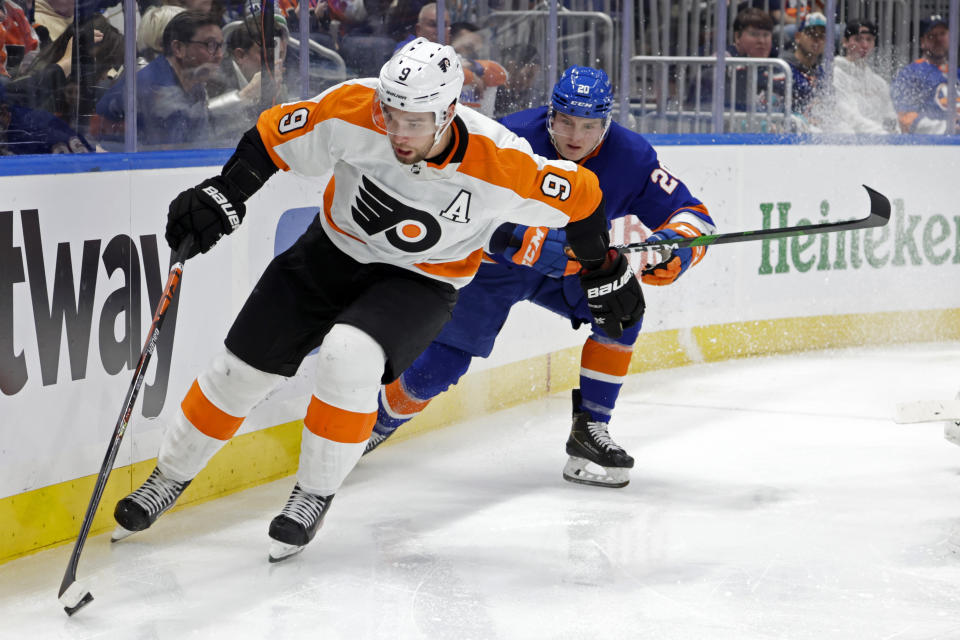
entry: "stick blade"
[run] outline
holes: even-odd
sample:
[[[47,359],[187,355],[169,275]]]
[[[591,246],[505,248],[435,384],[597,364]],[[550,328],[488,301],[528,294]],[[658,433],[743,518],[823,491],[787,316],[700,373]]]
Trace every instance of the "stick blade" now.
[[[79,610],[88,604],[94,599],[89,590],[77,582],[72,582],[69,587],[60,594],[58,599],[67,614],[71,616]]]
[[[862,185],[868,193],[870,200],[870,219],[876,223],[872,226],[883,226],[889,221],[891,214],[891,207],[889,199],[887,197],[866,185]]]
[[[894,421],[899,424],[909,424],[950,420],[960,420],[960,400],[937,401],[924,400],[897,404]]]

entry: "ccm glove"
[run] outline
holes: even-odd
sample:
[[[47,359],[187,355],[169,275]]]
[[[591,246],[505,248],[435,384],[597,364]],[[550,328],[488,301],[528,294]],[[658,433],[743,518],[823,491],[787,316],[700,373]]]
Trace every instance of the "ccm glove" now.
[[[609,337],[616,339],[621,337],[623,330],[632,326],[641,320],[645,309],[645,305],[640,285],[633,273],[626,258],[619,249],[610,248],[603,267],[593,271],[580,271],[580,282],[586,297],[587,303],[597,325],[601,327]]]
[[[670,285],[690,267],[693,259],[694,248],[690,247],[681,249],[675,247],[665,246],[654,251],[658,258],[658,262],[643,269],[641,273],[641,279],[643,283],[656,286]],[[680,239],[684,239],[691,236],[680,234],[669,226],[649,236],[648,241]],[[690,229],[689,225],[685,225],[684,229]],[[704,248],[698,248],[702,253]]]
[[[578,273],[580,264],[569,259],[566,246],[566,235],[563,230],[544,227],[529,227],[522,225],[516,225],[513,231],[507,247],[503,252],[504,256],[516,264],[530,267],[547,276],[557,278]]]
[[[238,190],[233,187],[221,176],[209,179],[196,186],[182,192],[170,203],[165,237],[171,249],[176,250],[184,239],[189,236],[194,236],[193,246],[186,258],[190,258],[201,252],[206,253],[223,235],[232,233],[240,224],[245,214],[245,206]]]

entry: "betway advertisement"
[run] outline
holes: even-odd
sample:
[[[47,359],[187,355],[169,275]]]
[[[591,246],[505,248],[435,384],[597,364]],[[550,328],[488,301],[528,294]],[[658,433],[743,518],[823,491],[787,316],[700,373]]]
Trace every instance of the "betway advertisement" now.
[[[99,469],[167,275],[171,255],[163,237],[167,205],[178,192],[219,171],[217,167],[0,177],[0,498],[94,473]],[[703,200],[716,220],[719,233],[783,227],[865,217],[870,206],[863,183],[890,197],[894,218],[884,228],[711,247],[703,261],[670,287],[646,287],[645,332],[782,318],[960,307],[960,209],[952,195],[958,147],[700,147],[670,146],[659,149],[665,166]],[[231,322],[268,261],[297,237],[319,208],[325,181],[278,175],[250,201],[242,228],[208,253],[186,262],[180,294],[171,306],[116,465],[155,457],[160,436],[193,379],[220,347]],[[497,366],[583,343],[586,327],[574,332],[568,322],[530,304],[517,305],[490,359],[473,363],[474,371]],[[268,427],[302,417],[312,385],[313,357],[307,358],[299,373],[255,408],[241,432]],[[630,218],[613,229],[616,241],[641,241],[647,230]]]

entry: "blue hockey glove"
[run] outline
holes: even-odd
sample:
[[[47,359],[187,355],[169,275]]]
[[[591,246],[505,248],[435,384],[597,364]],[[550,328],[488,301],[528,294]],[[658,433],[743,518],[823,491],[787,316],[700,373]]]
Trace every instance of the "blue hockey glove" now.
[[[659,262],[643,269],[641,273],[641,279],[643,283],[658,286],[662,286],[671,284],[690,267],[693,260],[693,248],[678,249],[674,247],[665,247],[655,250],[659,255]],[[675,239],[692,237],[690,235],[678,233],[675,229],[676,225],[669,225],[648,237],[648,241]],[[682,229],[688,232],[693,228],[685,224]]]
[[[547,276],[557,278],[578,273],[580,264],[568,257],[565,232],[560,229],[553,229],[546,227],[529,227],[518,224],[514,229],[503,255],[516,264],[530,267]]]

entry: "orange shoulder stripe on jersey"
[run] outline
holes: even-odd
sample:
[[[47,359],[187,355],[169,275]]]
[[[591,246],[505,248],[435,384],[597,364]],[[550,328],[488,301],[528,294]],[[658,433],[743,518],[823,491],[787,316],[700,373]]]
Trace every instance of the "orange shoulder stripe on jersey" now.
[[[584,344],[581,357],[581,366],[586,369],[614,376],[625,376],[628,371],[633,352],[632,347],[615,343],[601,343],[589,338]]]
[[[383,393],[384,401],[393,415],[402,416],[413,416],[421,412],[429,403],[430,399],[422,401],[417,400],[408,394],[401,381],[402,377],[383,387]]]
[[[332,217],[332,203],[335,191],[335,176],[332,176],[324,192],[323,201],[323,213],[328,223],[333,229],[341,234],[349,237],[363,244],[367,244],[363,240],[341,229],[334,221]]]
[[[373,121],[372,102],[375,90],[363,85],[350,83],[333,89],[318,101],[302,101],[277,105],[263,112],[257,122],[257,129],[271,158],[278,168],[287,171],[289,167],[274,150],[275,147],[310,132],[320,123],[329,119],[339,119],[354,125],[379,132]]]
[[[181,404],[181,408],[188,421],[203,434],[219,440],[229,440],[235,433],[243,421],[245,417],[237,417],[226,413],[212,403],[201,390],[197,381],[195,380],[189,390]]]
[[[474,251],[468,256],[462,260],[440,263],[416,263],[414,266],[423,271],[436,277],[451,278],[459,278],[472,277],[477,271],[483,259],[484,250],[481,248]]]
[[[535,160],[526,153],[516,149],[500,148],[488,137],[478,134],[471,134],[470,143],[459,169],[463,173],[483,181],[512,190],[522,197],[540,201],[561,211],[574,221],[589,217],[599,205],[602,195],[596,175],[582,167],[574,171],[570,171],[551,166],[540,170]],[[549,174],[566,182],[556,181],[548,182]]]
[[[326,403],[312,395],[304,421],[307,430],[318,436],[335,442],[346,443],[359,443],[366,442],[372,433],[376,420],[376,411],[368,413],[351,412]]]

